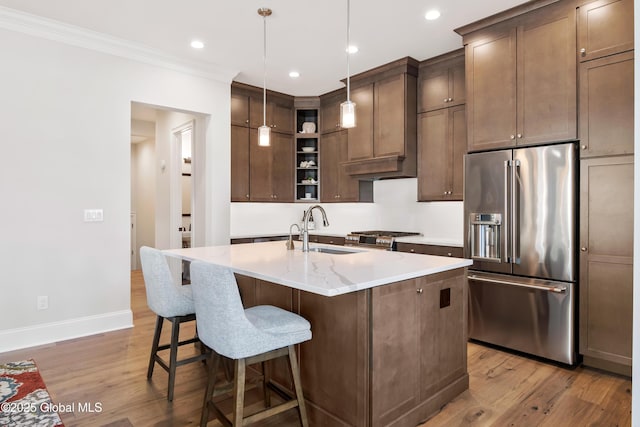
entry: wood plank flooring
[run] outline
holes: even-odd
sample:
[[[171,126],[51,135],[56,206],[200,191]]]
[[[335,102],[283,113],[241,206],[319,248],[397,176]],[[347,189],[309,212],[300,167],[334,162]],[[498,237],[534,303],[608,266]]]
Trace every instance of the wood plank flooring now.
[[[33,358],[39,366],[43,378],[55,403],[66,404],[76,403],[75,412],[59,414],[66,426],[139,427],[156,427],[198,425],[205,384],[205,369],[201,362],[178,367],[174,402],[166,401],[167,373],[157,365],[151,382],[146,380],[146,371],[155,318],[147,306],[141,271],[134,271],[131,276],[134,328],[0,354],[0,362],[5,362]],[[468,343],[468,364],[470,376],[470,389],[458,396],[421,427],[456,426],[631,426],[631,381],[627,378],[581,367],[572,370],[475,344]],[[293,410],[258,425],[265,426],[299,425],[297,413]],[[102,404],[102,412],[83,413],[78,410],[78,403]],[[194,335],[193,326],[187,324],[183,330],[185,338]],[[259,398],[247,399],[256,410],[260,405]],[[186,356],[196,350],[190,346],[181,356]],[[168,340],[168,322],[163,333],[163,340]],[[208,426],[215,427],[221,425],[213,420]]]

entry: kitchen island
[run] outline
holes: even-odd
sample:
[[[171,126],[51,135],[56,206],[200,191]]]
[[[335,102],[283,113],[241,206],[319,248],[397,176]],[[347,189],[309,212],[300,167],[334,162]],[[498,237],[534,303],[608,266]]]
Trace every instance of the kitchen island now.
[[[435,413],[445,404],[469,386],[466,364],[467,316],[467,295],[465,269],[472,262],[464,259],[325,245],[312,245],[328,252],[302,252],[299,247],[292,251],[286,250],[284,241],[171,250],[165,254],[189,260],[199,260],[229,267],[235,272],[245,306],[271,304],[298,313],[309,320],[312,326],[313,339],[300,345],[299,354],[303,387],[311,425],[352,426],[415,426]],[[271,375],[286,389],[291,387],[286,364],[276,360]]]

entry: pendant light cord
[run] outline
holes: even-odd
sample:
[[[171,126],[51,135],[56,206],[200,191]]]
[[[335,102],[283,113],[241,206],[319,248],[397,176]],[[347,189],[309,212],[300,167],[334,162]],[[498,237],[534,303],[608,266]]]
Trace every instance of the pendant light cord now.
[[[350,102],[350,0],[347,0],[347,45],[346,49],[347,55],[347,102]]]
[[[266,126],[266,60],[267,42],[266,37],[267,39],[266,24],[266,14],[263,17],[263,44],[264,42],[263,49],[263,126]]]

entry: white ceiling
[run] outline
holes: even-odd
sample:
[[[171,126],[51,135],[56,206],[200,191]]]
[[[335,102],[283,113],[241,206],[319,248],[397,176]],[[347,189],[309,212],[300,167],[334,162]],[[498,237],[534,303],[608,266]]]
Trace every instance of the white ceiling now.
[[[0,0],[0,5],[103,33],[163,51],[176,57],[223,66],[238,72],[235,80],[262,87],[263,74],[263,18],[256,13],[259,7],[270,7],[274,12],[267,20],[267,88],[297,96],[317,95],[342,87],[340,80],[346,77],[346,0],[79,0]],[[351,41],[361,49],[351,59],[351,73],[355,74],[406,56],[422,60],[462,47],[461,38],[452,30],[519,4],[523,0],[402,0],[392,1],[370,0],[351,0]],[[425,21],[424,12],[437,7],[442,15],[438,21]],[[193,50],[189,44],[195,37],[206,43],[203,50]],[[287,75],[293,68],[301,73],[295,81]]]

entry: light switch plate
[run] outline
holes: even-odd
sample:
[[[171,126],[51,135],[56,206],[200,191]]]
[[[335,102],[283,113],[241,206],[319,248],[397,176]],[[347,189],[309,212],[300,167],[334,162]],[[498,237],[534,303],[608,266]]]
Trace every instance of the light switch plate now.
[[[87,222],[102,222],[103,220],[103,209],[85,209],[84,212],[84,221]]]

